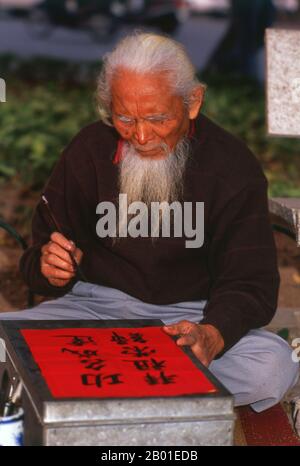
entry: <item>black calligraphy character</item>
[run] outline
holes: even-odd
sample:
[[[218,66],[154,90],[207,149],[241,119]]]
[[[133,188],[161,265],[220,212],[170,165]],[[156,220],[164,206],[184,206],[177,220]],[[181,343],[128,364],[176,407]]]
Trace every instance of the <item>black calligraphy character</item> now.
[[[111,379],[110,385],[119,384],[123,383],[120,379],[121,374],[117,373],[104,376],[101,374],[96,374],[98,375],[92,374],[87,374],[89,373],[85,374],[81,375],[82,384],[86,386],[91,386],[95,385],[100,388],[102,387],[102,379]]]
[[[147,360],[122,360],[125,362],[132,362],[137,369],[142,371],[144,370],[148,370],[149,368],[149,361]]]
[[[150,385],[153,385],[161,383],[162,384],[168,384],[175,383],[174,378],[178,376],[174,375],[170,375],[168,376],[163,372],[165,371],[161,371],[159,377],[151,375],[152,374],[147,373],[145,377],[145,381]]]
[[[90,336],[71,335],[70,335],[58,335],[55,337],[65,337],[72,338],[71,342],[68,344],[75,346],[82,346],[87,344],[91,344],[96,345],[96,344],[92,337]]]
[[[159,383],[158,378],[154,376],[150,375],[152,374],[147,373],[145,377],[145,381],[150,385],[155,385]]]
[[[152,358],[150,360],[139,359],[141,360],[124,360],[122,361],[128,362],[132,362],[137,369],[142,371],[149,370],[150,367],[154,369],[155,370],[160,370],[164,368],[165,366],[165,361],[158,361]],[[150,361],[151,362],[151,366],[150,363]]]
[[[153,350],[149,350],[149,347],[147,346],[141,348],[141,347],[136,346],[130,347],[131,346],[127,346],[123,348],[122,354],[127,354],[132,355],[136,357],[146,357],[153,353],[157,352],[156,351],[152,349]]]
[[[96,350],[83,350],[82,352],[73,350],[68,348],[63,348],[62,347],[61,352],[68,352],[72,354],[76,355],[81,358],[90,358],[94,356],[98,356],[98,351]]]
[[[82,359],[79,361],[83,364],[85,364],[85,368],[87,369],[91,369],[97,371],[98,371],[104,367],[105,367],[105,360],[99,358],[94,360]]]
[[[119,345],[123,345],[127,343],[128,343],[128,339],[126,337],[119,335],[115,332],[112,332],[113,337],[112,335],[111,341],[117,343]]]
[[[175,383],[174,380],[177,376],[175,375],[170,375],[168,376],[164,374],[164,371],[161,371],[160,373],[160,377],[162,384],[168,384]]]
[[[96,386],[100,388],[101,386],[101,374],[96,374],[98,375],[92,374],[82,374],[81,376],[82,384],[88,386],[96,385]]]
[[[67,352],[75,355],[79,357],[80,358],[80,362],[81,364],[85,364],[85,368],[89,369],[98,370],[99,370],[105,366],[105,360],[99,358],[98,355],[98,351],[96,350],[89,350],[77,351],[67,348],[62,348],[61,352]]]
[[[103,377],[103,379],[108,379],[110,378],[111,380],[110,385],[119,384],[124,383],[118,378],[123,374],[117,373],[113,374],[111,374]]]
[[[142,343],[147,343],[147,341],[146,341],[141,333],[130,333],[130,337],[132,341]]]
[[[156,370],[160,370],[164,368],[165,366],[165,362],[164,360],[160,361],[154,360],[156,359],[151,358],[151,364],[153,369]]]

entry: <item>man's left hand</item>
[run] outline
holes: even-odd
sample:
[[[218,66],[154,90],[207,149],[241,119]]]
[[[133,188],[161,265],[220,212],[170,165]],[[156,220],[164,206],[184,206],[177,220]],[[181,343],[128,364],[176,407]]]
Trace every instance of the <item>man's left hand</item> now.
[[[180,335],[176,343],[180,346],[189,346],[195,355],[204,366],[208,367],[211,362],[219,352],[221,352],[224,347],[224,340],[217,328],[208,324],[198,324],[185,320],[163,327],[165,332],[173,336]]]

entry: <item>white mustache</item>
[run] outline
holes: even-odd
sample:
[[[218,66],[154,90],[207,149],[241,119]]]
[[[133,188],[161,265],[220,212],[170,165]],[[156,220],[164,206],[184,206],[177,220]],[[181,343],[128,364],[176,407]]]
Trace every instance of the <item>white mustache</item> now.
[[[154,150],[161,149],[161,146],[146,147],[144,146],[134,146],[134,149],[139,151],[142,152],[146,152]]]
[[[161,143],[161,144],[153,146],[145,146],[135,145],[133,146],[135,150],[142,152],[146,152],[154,150],[156,150],[160,149],[166,151],[166,152],[169,151],[169,148],[167,144],[163,143]]]

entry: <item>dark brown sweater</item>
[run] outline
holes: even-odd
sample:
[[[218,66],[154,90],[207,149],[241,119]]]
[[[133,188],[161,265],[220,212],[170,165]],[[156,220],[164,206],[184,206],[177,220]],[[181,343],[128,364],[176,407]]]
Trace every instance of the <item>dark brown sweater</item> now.
[[[186,168],[184,200],[204,202],[205,218],[205,240],[203,246],[197,249],[185,247],[185,238],[158,238],[153,244],[150,238],[122,238],[114,247],[110,238],[99,238],[96,233],[96,224],[100,217],[96,213],[96,205],[102,201],[115,201],[119,194],[117,186],[118,166],[112,163],[117,148],[118,136],[114,129],[97,122],[81,130],[64,151],[54,170],[46,187],[45,192],[53,211],[67,238],[72,239],[83,252],[82,270],[90,282],[118,289],[148,303],[165,304],[193,300],[207,299],[204,323],[212,324],[219,329],[225,341],[225,350],[232,346],[251,329],[263,326],[270,321],[276,309],[279,283],[275,246],[269,219],[267,197],[267,181],[257,160],[244,144],[202,115],[196,120],[196,130],[192,140],[192,155]],[[50,296],[60,296],[70,290],[76,280],[61,288],[50,285],[40,272],[40,256],[41,246],[48,242],[53,226],[43,206],[39,202],[33,220],[33,236],[32,245],[21,258],[21,271],[26,282],[34,292]]]

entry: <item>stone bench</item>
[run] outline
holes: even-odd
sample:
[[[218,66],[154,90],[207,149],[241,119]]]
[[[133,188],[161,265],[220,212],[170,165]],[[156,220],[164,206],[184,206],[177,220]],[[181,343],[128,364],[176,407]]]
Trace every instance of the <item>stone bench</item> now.
[[[269,211],[283,222],[283,226],[287,228],[289,231],[295,235],[296,242],[298,247],[300,247],[300,198],[270,198],[269,201]]]

